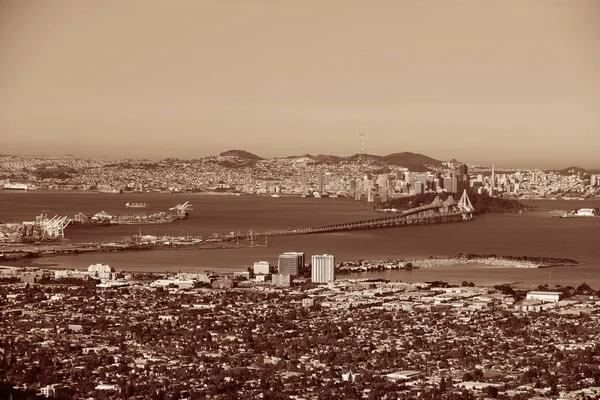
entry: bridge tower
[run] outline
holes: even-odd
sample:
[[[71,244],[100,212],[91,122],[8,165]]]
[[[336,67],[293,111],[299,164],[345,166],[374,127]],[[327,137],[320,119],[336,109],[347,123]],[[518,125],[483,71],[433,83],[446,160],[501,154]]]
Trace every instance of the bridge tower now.
[[[463,214],[464,219],[468,219],[472,218],[472,214],[475,210],[467,194],[467,193],[466,189],[465,189],[458,203],[458,206],[460,210]]]

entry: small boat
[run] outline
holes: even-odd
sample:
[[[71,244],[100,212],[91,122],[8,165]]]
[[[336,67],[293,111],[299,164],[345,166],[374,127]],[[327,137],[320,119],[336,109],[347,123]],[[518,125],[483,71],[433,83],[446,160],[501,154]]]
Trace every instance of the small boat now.
[[[150,206],[150,204],[149,203],[137,202],[127,202],[126,205],[127,208],[149,208]]]
[[[271,197],[274,197],[277,198],[281,196],[278,194],[272,194]]]

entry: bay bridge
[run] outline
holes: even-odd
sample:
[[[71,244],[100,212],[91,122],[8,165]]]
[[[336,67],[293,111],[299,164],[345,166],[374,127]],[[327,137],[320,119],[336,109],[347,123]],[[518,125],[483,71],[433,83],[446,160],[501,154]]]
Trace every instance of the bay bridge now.
[[[457,222],[468,221],[474,218],[474,214],[475,210],[465,190],[458,202],[450,195],[447,199],[443,201],[437,196],[432,203],[415,207],[387,217],[333,224],[310,228],[281,230],[277,231],[271,231],[267,233],[255,233],[251,232],[238,238],[251,239],[266,236],[280,236],[310,234],[337,232],[343,231],[405,226]]]

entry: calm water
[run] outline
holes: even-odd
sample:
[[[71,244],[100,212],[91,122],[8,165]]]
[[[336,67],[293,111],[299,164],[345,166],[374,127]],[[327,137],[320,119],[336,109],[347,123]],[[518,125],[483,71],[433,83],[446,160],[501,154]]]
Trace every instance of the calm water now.
[[[194,271],[201,270],[230,271],[244,269],[259,259],[276,263],[277,255],[284,251],[303,251],[308,254],[332,253],[339,260],[404,258],[449,255],[463,253],[565,257],[584,262],[584,266],[533,270],[487,267],[474,265],[373,273],[367,276],[409,281],[442,280],[459,283],[465,280],[481,284],[520,282],[527,284],[575,285],[585,282],[600,290],[600,220],[551,218],[551,210],[567,210],[584,207],[600,207],[600,200],[588,201],[527,201],[539,211],[518,214],[495,214],[479,216],[472,222],[288,237],[268,238],[268,247],[243,249],[185,250],[163,250],[148,252],[97,254],[56,257],[48,260],[61,266],[80,269],[97,262],[110,264],[118,270],[171,271]],[[382,215],[372,211],[369,204],[347,199],[333,199],[209,196],[186,194],[158,194],[38,193],[0,192],[0,221],[32,220],[44,208],[51,214],[70,215],[80,212],[90,215],[103,210],[109,213],[125,213],[133,210],[124,208],[127,201],[149,202],[152,207],[144,212],[166,211],[171,206],[188,200],[195,206],[189,219],[166,225],[141,225],[142,234],[163,235],[208,235],[215,233],[262,231],[270,229],[298,228],[363,219]],[[67,229],[66,236],[74,242],[119,240],[139,232],[139,226],[119,226],[115,227],[80,227]],[[264,244],[264,237],[256,242]]]

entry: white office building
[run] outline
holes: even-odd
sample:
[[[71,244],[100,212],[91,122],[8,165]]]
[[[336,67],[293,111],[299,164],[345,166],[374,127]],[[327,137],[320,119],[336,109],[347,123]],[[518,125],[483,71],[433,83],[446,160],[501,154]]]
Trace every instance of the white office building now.
[[[270,274],[271,272],[271,264],[267,261],[259,261],[254,263],[253,268],[253,272],[255,275],[264,274]]]
[[[311,279],[313,283],[324,283],[331,282],[335,280],[335,257],[332,255],[323,254],[325,255],[312,255]]]

